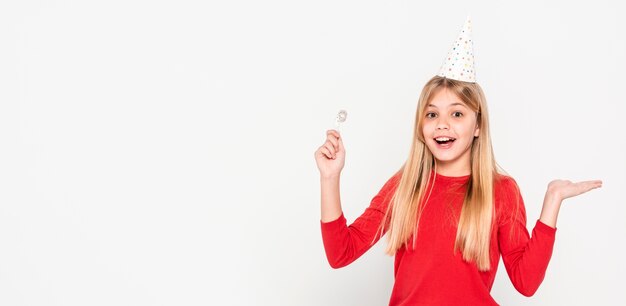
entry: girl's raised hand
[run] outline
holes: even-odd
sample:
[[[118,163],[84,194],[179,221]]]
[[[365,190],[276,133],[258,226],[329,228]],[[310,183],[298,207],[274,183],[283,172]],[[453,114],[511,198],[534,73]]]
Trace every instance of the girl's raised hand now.
[[[549,183],[548,188],[548,192],[553,194],[557,199],[562,200],[582,194],[597,188],[602,187],[602,181],[600,180],[583,181],[574,183],[568,180],[554,180]]]
[[[318,148],[314,155],[321,177],[338,177],[345,164],[345,149],[342,140],[338,131],[334,130],[329,130],[326,132],[327,138],[323,145]]]

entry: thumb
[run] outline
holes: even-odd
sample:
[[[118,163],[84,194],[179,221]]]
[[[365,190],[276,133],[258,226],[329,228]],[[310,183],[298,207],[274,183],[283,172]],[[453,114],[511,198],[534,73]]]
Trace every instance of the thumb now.
[[[340,151],[345,151],[344,145],[343,143],[341,135],[339,138],[338,136],[338,147]]]

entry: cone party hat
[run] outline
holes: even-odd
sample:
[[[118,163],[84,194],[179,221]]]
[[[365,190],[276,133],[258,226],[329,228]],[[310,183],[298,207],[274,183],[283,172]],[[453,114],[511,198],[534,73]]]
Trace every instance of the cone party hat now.
[[[443,77],[468,82],[476,82],[474,66],[473,43],[471,36],[472,24],[469,16],[468,16],[462,30],[453,45],[439,71],[438,75]]]

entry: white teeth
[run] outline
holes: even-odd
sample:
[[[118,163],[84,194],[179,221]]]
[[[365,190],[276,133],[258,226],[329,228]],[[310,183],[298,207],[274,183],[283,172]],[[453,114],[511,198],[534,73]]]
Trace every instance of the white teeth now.
[[[452,140],[452,138],[442,137],[436,138],[437,141],[445,141]]]

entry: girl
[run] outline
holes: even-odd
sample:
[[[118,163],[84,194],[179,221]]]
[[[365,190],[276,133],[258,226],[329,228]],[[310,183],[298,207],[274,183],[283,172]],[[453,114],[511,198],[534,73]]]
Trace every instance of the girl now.
[[[326,255],[331,267],[338,268],[348,265],[362,255],[387,232],[388,236],[387,254],[395,256],[394,273],[395,279],[389,305],[498,305],[490,294],[501,254],[508,274],[515,288],[524,296],[532,296],[543,280],[551,256],[555,238],[557,216],[563,200],[602,186],[602,181],[587,181],[575,183],[565,180],[554,180],[548,184],[540,217],[536,222],[531,239],[526,226],[526,215],[524,203],[515,180],[498,168],[493,155],[489,129],[486,99],[480,86],[473,81],[473,68],[462,70],[470,76],[461,77],[462,72],[449,72],[445,63],[441,73],[426,83],[419,98],[410,153],[402,168],[387,181],[362,215],[348,227],[340,205],[340,175],[345,159],[345,150],[340,134],[335,130],[328,130],[326,142],[314,153],[321,179],[321,229]],[[463,40],[468,41],[467,21]]]

